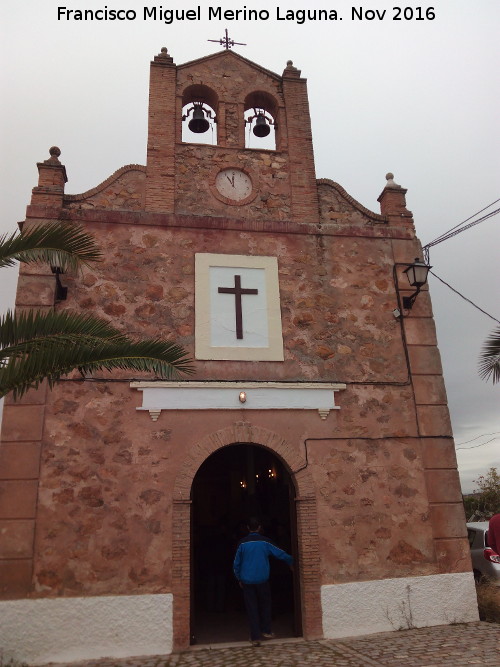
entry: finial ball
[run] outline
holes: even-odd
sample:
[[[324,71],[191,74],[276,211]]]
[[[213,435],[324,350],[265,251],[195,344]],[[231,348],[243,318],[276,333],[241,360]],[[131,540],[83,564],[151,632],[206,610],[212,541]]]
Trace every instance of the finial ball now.
[[[390,172],[386,174],[386,180],[390,180],[394,179],[394,174]]]
[[[52,146],[49,150],[49,154],[53,157],[57,157],[58,158],[61,154],[61,150],[56,146]]]
[[[166,47],[162,47],[161,49],[161,53],[168,54],[168,49]]]
[[[287,63],[287,67],[291,67],[293,66],[293,62],[292,60],[288,60]]]

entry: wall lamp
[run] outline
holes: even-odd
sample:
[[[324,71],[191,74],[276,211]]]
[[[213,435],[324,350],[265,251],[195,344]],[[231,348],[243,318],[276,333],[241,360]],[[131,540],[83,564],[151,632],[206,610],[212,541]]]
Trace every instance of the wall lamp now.
[[[68,288],[62,285],[60,279],[60,275],[65,272],[58,266],[51,266],[51,272],[55,275],[56,281],[56,292],[55,296],[57,301],[67,300],[67,294]]]
[[[402,304],[404,309],[411,310],[412,307],[422,287],[426,284],[429,270],[433,267],[426,264],[418,258],[416,258],[413,264],[408,265],[404,272],[407,276],[409,282],[412,287],[416,287],[416,291],[411,295],[402,297]]]

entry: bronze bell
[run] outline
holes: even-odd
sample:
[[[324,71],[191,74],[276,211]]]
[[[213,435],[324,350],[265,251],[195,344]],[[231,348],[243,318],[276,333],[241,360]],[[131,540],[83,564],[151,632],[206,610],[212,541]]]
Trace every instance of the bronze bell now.
[[[256,117],[255,125],[253,131],[254,135],[261,138],[266,137],[270,132],[270,128],[263,113],[259,113]]]
[[[209,121],[205,118],[203,108],[200,106],[195,106],[193,112],[193,117],[190,121],[188,125],[190,131],[194,133],[202,133],[206,132],[209,128]]]

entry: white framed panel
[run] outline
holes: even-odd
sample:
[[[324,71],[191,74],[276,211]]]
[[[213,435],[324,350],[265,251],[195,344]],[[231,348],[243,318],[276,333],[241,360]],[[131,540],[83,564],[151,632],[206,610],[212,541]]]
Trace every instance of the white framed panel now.
[[[196,253],[195,258],[195,355],[196,359],[217,360],[279,361],[284,360],[280,304],[277,257],[273,257]]]

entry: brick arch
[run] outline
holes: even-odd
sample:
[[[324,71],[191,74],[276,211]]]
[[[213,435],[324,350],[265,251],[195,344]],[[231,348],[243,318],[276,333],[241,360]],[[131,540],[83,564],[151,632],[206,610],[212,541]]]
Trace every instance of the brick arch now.
[[[272,115],[273,119],[276,119],[279,105],[278,101],[274,95],[262,90],[256,90],[247,94],[244,101],[244,107],[245,111],[251,108],[260,108],[265,109],[268,113]]]
[[[182,96],[182,107],[195,102],[202,102],[208,105],[217,113],[219,101],[219,97],[213,88],[200,83],[201,84],[190,84],[185,87],[181,94]]]
[[[174,500],[186,500],[190,498],[192,484],[197,471],[205,460],[219,449],[237,443],[248,443],[260,445],[271,450],[280,458],[295,481],[297,494],[301,496],[313,494],[313,487],[311,475],[305,466],[305,460],[303,454],[294,450],[279,434],[264,428],[254,426],[247,422],[237,422],[232,425],[208,435],[191,449],[189,456],[183,463],[182,471],[177,477],[174,488]]]
[[[303,636],[310,639],[322,637],[322,618],[320,594],[320,570],[317,507],[312,476],[302,453],[273,431],[244,422],[237,422],[232,425],[208,435],[191,448],[174,485],[172,517],[173,538],[172,545],[172,578],[174,650],[187,649],[190,641],[190,586],[191,490],[195,475],[202,464],[210,455],[223,448],[235,444],[253,444],[266,447],[280,458],[291,476],[296,489],[296,510],[299,559],[298,568],[300,583]]]

